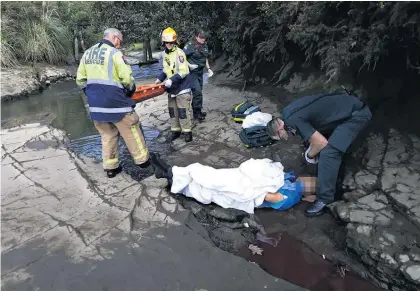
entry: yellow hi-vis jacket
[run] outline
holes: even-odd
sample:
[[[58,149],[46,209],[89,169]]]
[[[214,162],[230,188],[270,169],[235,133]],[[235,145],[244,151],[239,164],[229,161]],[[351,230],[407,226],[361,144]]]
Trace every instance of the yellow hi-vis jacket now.
[[[166,49],[162,53],[163,70],[157,78],[161,82],[168,78],[172,80],[172,84],[170,88],[166,88],[168,93],[175,96],[186,93],[191,92],[191,81],[189,73],[189,68],[187,60],[185,54],[182,49],[175,46],[171,51]]]
[[[117,49],[113,45],[109,40],[101,40],[98,44],[94,45],[85,52],[81,60],[78,68],[76,82],[78,86],[82,88],[87,96],[90,114],[91,119],[101,122],[119,122],[128,112],[132,112],[135,103],[127,94],[125,90],[134,85],[134,79],[132,73],[131,67],[125,63],[122,53]]]

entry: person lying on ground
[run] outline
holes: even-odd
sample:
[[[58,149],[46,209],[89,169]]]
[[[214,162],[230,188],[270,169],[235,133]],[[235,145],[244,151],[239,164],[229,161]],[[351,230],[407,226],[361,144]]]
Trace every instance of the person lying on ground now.
[[[372,117],[371,111],[358,97],[346,94],[318,94],[320,95],[305,96],[294,101],[281,111],[281,118],[275,118],[267,124],[267,131],[272,139],[281,140],[287,140],[288,136],[298,133],[305,141],[310,143],[310,145],[305,153],[305,158],[308,163],[317,164],[319,159],[318,170],[316,200],[306,209],[305,214],[310,217],[320,215],[324,213],[326,206],[334,201],[336,186],[339,170],[342,160],[344,154],[366,126]]]
[[[204,204],[214,203],[224,208],[232,208],[242,210],[252,214],[255,208],[272,208],[280,210],[286,210],[294,206],[302,200],[313,202],[315,198],[316,181],[316,177],[301,177],[297,178],[292,172],[288,173],[284,173],[282,164],[279,162],[274,162],[268,159],[251,159],[242,163],[238,168],[231,168],[217,169],[197,163],[192,164],[186,167],[170,166],[165,163],[158,154],[152,154],[150,159],[155,170],[155,177],[159,179],[163,178],[167,179],[172,193],[177,194],[182,194]]]

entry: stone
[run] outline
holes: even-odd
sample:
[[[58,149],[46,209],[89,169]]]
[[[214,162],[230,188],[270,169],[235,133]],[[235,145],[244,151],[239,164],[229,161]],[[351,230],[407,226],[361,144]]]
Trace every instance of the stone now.
[[[161,205],[162,205],[163,209],[169,213],[175,213],[177,209],[177,203],[175,199],[169,196],[167,197],[166,197],[160,201]]]
[[[343,198],[346,201],[354,202],[363,197],[367,195],[367,193],[365,190],[359,189],[352,190],[354,191],[344,193]]]
[[[410,266],[405,269],[405,273],[409,276],[406,276],[411,280],[417,283],[420,283],[420,265],[414,265]]]
[[[370,275],[378,285],[390,290],[418,290],[420,279],[420,265],[412,263],[420,261],[420,252],[416,245],[420,234],[420,165],[417,159],[418,151],[414,146],[413,141],[418,142],[418,138],[408,137],[391,128],[388,133],[388,140],[384,140],[380,135],[372,134],[368,137],[362,155],[363,164],[356,169],[351,168],[344,174],[343,186],[345,203],[340,203],[333,209],[339,219],[347,223],[346,243],[348,248],[354,251],[362,260],[365,264],[371,266],[371,271]]]
[[[388,206],[388,201],[385,195],[377,194],[371,194],[369,195],[368,195],[359,199],[358,200],[357,202],[361,204],[364,204],[368,206],[373,210],[379,210],[384,208]],[[383,202],[378,202],[381,201]]]
[[[377,176],[366,171],[361,171],[355,174],[355,181],[358,186],[364,188],[372,188],[376,183],[378,178],[377,177]]]
[[[368,236],[369,236],[372,230],[372,226],[366,225],[359,225],[358,227],[357,225],[356,231],[361,234]]]
[[[399,255],[399,257],[398,257],[400,262],[403,263],[405,263],[409,261],[410,259],[408,255]]]

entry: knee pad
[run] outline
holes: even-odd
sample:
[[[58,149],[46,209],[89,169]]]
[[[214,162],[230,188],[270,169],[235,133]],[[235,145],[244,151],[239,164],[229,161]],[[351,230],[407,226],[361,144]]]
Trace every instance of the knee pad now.
[[[174,118],[175,117],[175,113],[174,108],[170,107],[169,108],[169,114],[170,118]]]
[[[179,116],[180,119],[186,119],[187,117],[187,112],[186,108],[178,108]]]

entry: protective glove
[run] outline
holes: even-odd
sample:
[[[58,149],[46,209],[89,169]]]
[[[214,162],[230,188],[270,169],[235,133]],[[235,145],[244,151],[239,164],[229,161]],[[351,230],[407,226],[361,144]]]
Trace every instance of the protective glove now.
[[[320,158],[316,157],[312,158],[312,159],[308,157],[308,153],[310,152],[312,146],[310,145],[306,151],[304,155],[307,162],[311,164],[317,164],[319,159]]]
[[[129,88],[125,88],[125,93],[126,91],[127,96],[131,98],[134,94],[136,90],[136,87],[134,83],[132,84],[131,84]]]
[[[155,84],[161,83],[161,80],[157,79],[155,80]]]
[[[189,68],[192,70],[199,68],[198,67],[198,65],[194,64],[189,64]]]
[[[172,85],[172,80],[171,79],[167,79],[164,84],[165,84],[165,87],[170,88]]]
[[[208,69],[208,77],[212,77],[214,74],[212,70],[210,69]]]

